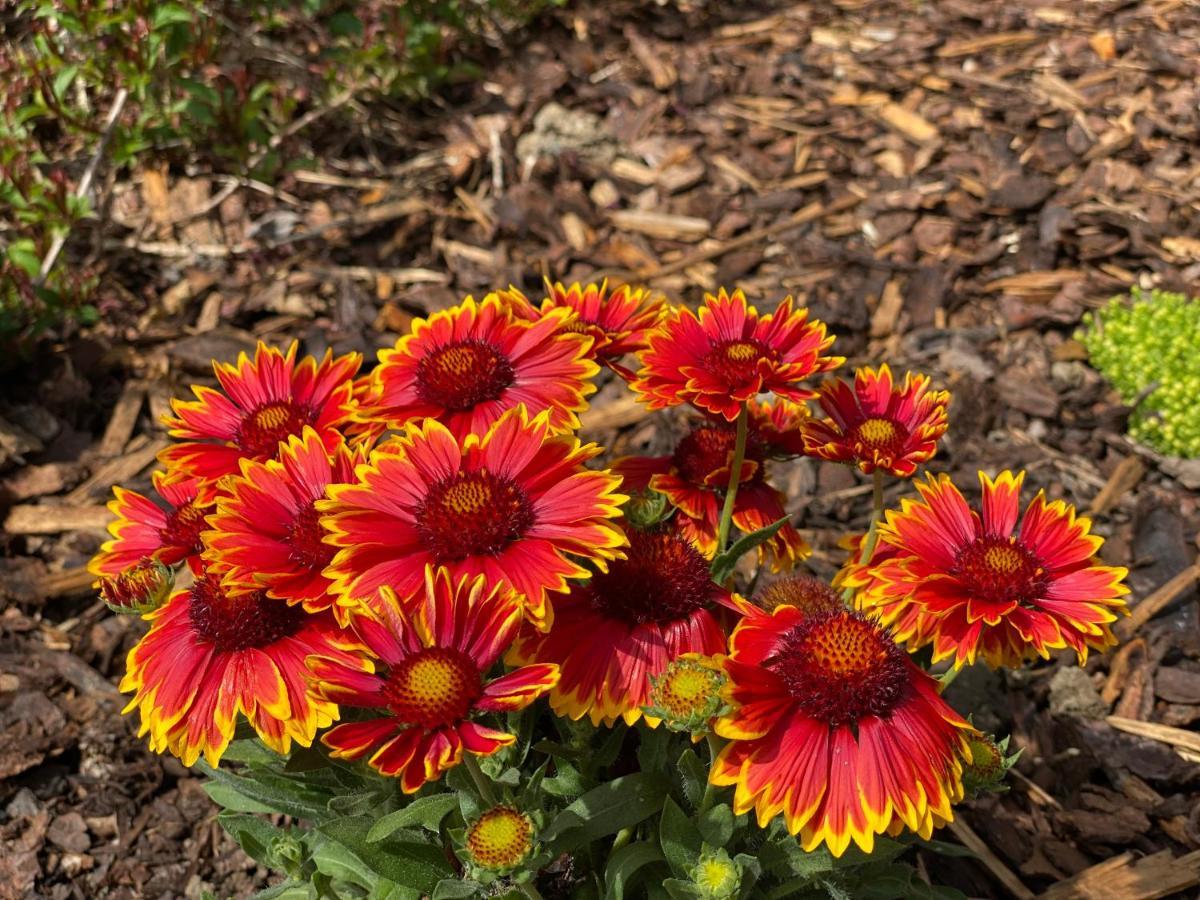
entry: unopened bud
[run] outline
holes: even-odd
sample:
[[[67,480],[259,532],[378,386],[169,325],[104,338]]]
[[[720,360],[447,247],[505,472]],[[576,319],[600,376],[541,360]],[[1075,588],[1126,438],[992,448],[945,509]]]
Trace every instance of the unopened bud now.
[[[102,577],[99,582],[100,597],[112,611],[125,614],[143,614],[158,608],[167,599],[174,585],[174,571],[159,561],[145,556],[139,562],[115,576]]]

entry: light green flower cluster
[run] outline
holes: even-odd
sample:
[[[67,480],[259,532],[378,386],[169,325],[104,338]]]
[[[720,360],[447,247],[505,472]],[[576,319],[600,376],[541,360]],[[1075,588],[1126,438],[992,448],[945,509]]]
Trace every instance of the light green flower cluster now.
[[[1133,288],[1130,300],[1118,296],[1097,312],[1086,314],[1078,339],[1087,347],[1091,363],[1114,385],[1126,403],[1140,400],[1128,426],[1130,435],[1165,454],[1191,458],[1200,456],[1200,321],[1200,299],[1155,290],[1149,293]]]

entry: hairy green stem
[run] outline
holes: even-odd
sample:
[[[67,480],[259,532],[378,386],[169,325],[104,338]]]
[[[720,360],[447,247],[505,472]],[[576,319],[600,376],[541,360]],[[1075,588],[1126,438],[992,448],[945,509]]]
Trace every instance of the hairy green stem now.
[[[883,472],[878,468],[873,471],[873,515],[867,532],[860,547],[858,558],[859,564],[865,564],[869,562],[874,552],[878,539],[878,527],[883,513]],[[842,591],[843,600],[848,603],[853,599],[854,587],[848,587]]]
[[[491,781],[481,768],[474,755],[468,752],[464,752],[462,757],[464,766],[471,777],[482,799],[491,807],[495,807],[498,803]]]
[[[706,735],[706,740],[709,751],[709,779],[706,783],[704,792],[697,815],[702,817],[712,806],[716,797],[716,792],[711,781],[711,775],[717,757],[721,750],[720,739],[709,731]]]
[[[741,479],[741,472],[745,456],[748,432],[748,406],[743,402],[736,421],[736,434],[734,454],[731,466],[730,476],[719,525],[716,553],[719,555],[724,552],[731,526],[736,497]]]

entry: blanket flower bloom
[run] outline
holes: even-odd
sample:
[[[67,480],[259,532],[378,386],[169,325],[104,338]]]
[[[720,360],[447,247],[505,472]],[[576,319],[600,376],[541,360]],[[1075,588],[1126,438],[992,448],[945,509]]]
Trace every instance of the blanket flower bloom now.
[[[772,613],[750,612],[734,631],[725,668],[729,681],[724,694],[736,711],[715,720],[715,731],[731,741],[716,759],[709,778],[715,786],[735,785],[734,810],[739,814],[755,809],[760,827],[782,812],[788,832],[796,835],[807,852],[825,842],[833,856],[840,856],[852,841],[869,854],[877,834],[895,834],[906,827],[924,837],[952,818],[951,804],[962,798],[962,758],[969,759],[967,738],[974,730],[939,697],[936,680],[919,669],[878,623],[846,610],[807,614],[793,606],[781,606]]]
[[[362,363],[361,354],[352,353],[335,359],[329,350],[320,361],[308,355],[297,362],[297,342],[292,343],[285,354],[260,342],[252,361],[242,352],[235,365],[214,362],[214,370],[222,391],[194,385],[195,401],[172,400],[175,416],[164,419],[172,436],[183,440],[163,450],[159,457],[169,471],[211,480],[238,473],[241,458],[263,461],[275,458],[282,443],[308,426],[314,427],[325,441],[336,442],[339,428],[350,424],[353,407],[354,377]]]
[[[343,606],[374,603],[387,586],[404,601],[419,599],[426,565],[445,566],[455,575],[485,575],[491,583],[507,585],[525,597],[530,618],[545,625],[549,614],[547,592],[567,590],[567,579],[588,576],[578,560],[590,560],[600,565],[617,556],[626,539],[614,520],[625,497],[616,492],[620,480],[610,472],[587,470],[583,464],[601,451],[594,445],[582,445],[573,437],[552,434],[548,412],[529,419],[523,406],[502,415],[483,436],[469,435],[460,443],[446,426],[431,418],[411,425],[403,435],[376,448],[354,484],[329,486],[329,498],[317,503],[337,554],[326,571]]]
[[[379,352],[380,365],[373,372],[373,392],[359,412],[359,418],[399,430],[412,420],[428,417],[438,420],[460,439],[469,434],[483,435],[507,411],[523,403],[534,417],[546,410],[552,430],[567,431],[579,428],[578,413],[587,407],[585,398],[596,390],[592,380],[600,368],[587,357],[592,343],[586,336],[562,331],[570,316],[570,310],[548,313],[533,323],[513,317],[493,293],[479,302],[469,297],[456,306],[413,322],[411,333],[401,338],[393,348]]]
[[[806,574],[797,574],[784,577],[762,588],[754,597],[754,604],[769,612],[783,605],[795,607],[805,614],[812,614],[844,609],[845,605],[837,591],[828,583],[812,575]]]
[[[151,623],[149,631],[129,653],[120,690],[134,694],[123,712],[139,709],[141,720],[139,736],[148,734],[152,751],[169,751],[189,767],[202,755],[210,765],[216,765],[232,738],[238,714],[242,713],[264,743],[280,754],[288,753],[293,741],[309,747],[317,730],[336,719],[336,706],[309,693],[305,660],[314,653],[347,660],[349,644],[328,615],[314,616],[260,592],[230,597],[213,574],[202,574],[190,588],[175,592],[164,605],[143,617]]]
[[[529,856],[534,846],[534,824],[528,815],[513,807],[500,805],[487,810],[469,826],[465,834],[465,844],[472,861],[481,868],[501,873],[511,871]]]
[[[399,602],[395,594],[385,589],[382,602],[372,613],[355,617],[351,626],[366,651],[354,659],[314,657],[308,660],[316,688],[329,703],[374,710],[376,717],[336,725],[321,738],[337,759],[363,759],[381,774],[399,778],[402,790],[410,794],[462,762],[464,751],[486,757],[514,742],[515,736],[472,721],[472,712],[499,713],[522,710],[558,682],[558,667],[544,664],[521,667],[489,681],[486,675],[516,634],[522,615],[521,597],[497,584],[486,590],[483,576],[453,578],[446,569],[424,572],[426,594],[416,608]]]
[[[780,303],[775,312],[761,317],[739,289],[728,295],[722,288],[717,296],[707,295],[698,316],[686,307],[676,308],[648,338],[649,347],[639,355],[642,366],[631,385],[651,410],[688,403],[733,422],[744,403],[764,392],[770,392],[798,403],[815,395],[813,391],[799,386],[805,378],[836,368],[844,359],[823,354],[834,344],[823,323],[808,320],[808,309],[794,310],[790,296]]]
[[[193,477],[171,478],[165,472],[157,471],[151,476],[155,491],[167,505],[165,509],[147,496],[117,486],[113,488],[114,499],[108,503],[108,508],[117,517],[107,528],[112,538],[103,544],[100,551],[89,563],[88,570],[97,576],[116,577],[147,558],[171,567],[185,561],[196,567],[202,549],[201,534],[206,527],[206,518],[212,510],[215,497],[213,487]]]
[[[591,357],[606,364],[645,348],[651,331],[661,320],[666,312],[665,297],[653,295],[649,289],[621,285],[609,293],[607,282],[582,284],[577,282],[567,285],[545,279],[546,294],[539,309],[516,288],[496,292],[516,317],[534,320],[556,309],[568,309],[572,315],[563,326],[564,330],[586,335],[593,339]]]
[[[648,487],[662,494],[682,513],[678,528],[707,556],[715,554],[724,494],[730,479],[730,469],[736,441],[735,428],[723,419],[711,418],[695,423],[670,456],[625,458],[614,462],[613,469],[624,477],[624,485],[633,491]],[[769,456],[788,454],[775,448],[772,421],[752,406],[746,449],[732,519],[733,525],[747,534],[765,527],[785,516],[784,495],[765,480],[765,464]],[[774,571],[790,569],[812,551],[793,525],[786,523],[773,537],[758,548],[758,561],[768,563]]]
[[[307,425],[302,434],[290,437],[279,452],[278,460],[241,462],[241,474],[225,482],[226,494],[220,497],[204,537],[209,568],[220,575],[228,593],[264,590],[271,596],[316,611],[334,606],[329,579],[322,573],[337,551],[325,541],[315,501],[325,498],[327,485],[353,482],[355,466],[366,460],[364,450],[351,450],[340,440],[329,450],[316,430]]]
[[[932,643],[935,661],[953,657],[954,666],[973,663],[979,655],[991,666],[1015,666],[1035,654],[1046,658],[1052,649],[1071,649],[1083,663],[1090,648],[1102,649],[1117,643],[1109,625],[1124,608],[1126,568],[1101,565],[1096,556],[1104,540],[1090,533],[1091,523],[1062,500],[1049,502],[1040,491],[1020,515],[1019,496],[1024,474],[1004,471],[994,480],[981,472],[982,510],[976,513],[945,474],[916,485],[922,499],[902,501],[901,511],[889,511],[879,535],[897,554],[869,571],[876,585],[867,590],[865,602],[894,619],[915,609],[919,613],[910,648]]]
[[[574,586],[567,597],[556,599],[554,623],[548,633],[523,632],[509,654],[510,662],[558,664],[562,677],[549,696],[554,713],[576,719],[588,716],[592,724],[614,724],[619,718],[631,725],[641,719],[652,689],[652,679],[662,674],[670,662],[686,653],[713,655],[725,650],[725,635],[718,617],[718,604],[728,604],[729,593],[712,581],[707,561],[690,542],[668,529],[650,531],[630,530],[625,558],[611,562],[607,572],[596,572],[587,583]],[[647,717],[648,724],[658,725],[658,718]]]
[[[878,468],[898,477],[912,477],[919,465],[934,457],[938,440],[948,428],[946,410],[950,397],[948,392],[930,390],[930,378],[921,374],[906,373],[903,385],[896,385],[889,367],[885,364],[876,369],[865,367],[857,369],[853,385],[838,378],[822,386],[818,401],[828,418],[808,420],[802,427],[805,450],[810,455],[831,461],[852,463],[868,475]]]

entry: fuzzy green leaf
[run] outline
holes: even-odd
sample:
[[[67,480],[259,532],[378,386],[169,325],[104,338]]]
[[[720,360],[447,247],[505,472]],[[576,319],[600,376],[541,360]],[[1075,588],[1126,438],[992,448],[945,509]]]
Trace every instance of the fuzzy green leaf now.
[[[585,794],[557,815],[544,831],[542,837],[555,855],[581,847],[598,838],[637,824],[660,810],[667,793],[667,784],[663,778],[647,773],[634,773],[601,785]]]
[[[611,855],[605,870],[605,889],[604,900],[622,900],[638,874],[647,866],[664,861],[660,849],[649,843],[632,843],[621,848]]]
[[[697,827],[671,798],[667,797],[664,806],[660,825],[659,836],[663,852],[675,875],[682,877],[688,876],[699,860],[703,839]]]
[[[418,798],[405,807],[386,815],[374,822],[366,836],[367,842],[374,842],[384,839],[400,828],[418,825],[434,832],[438,831],[441,822],[450,811],[458,806],[458,796],[451,793],[444,793]]]
[[[711,570],[714,580],[718,582],[724,582],[733,572],[738,562],[743,555],[771,539],[788,521],[789,517],[785,516],[771,524],[741,537],[727,550],[715,558],[711,565]]]

